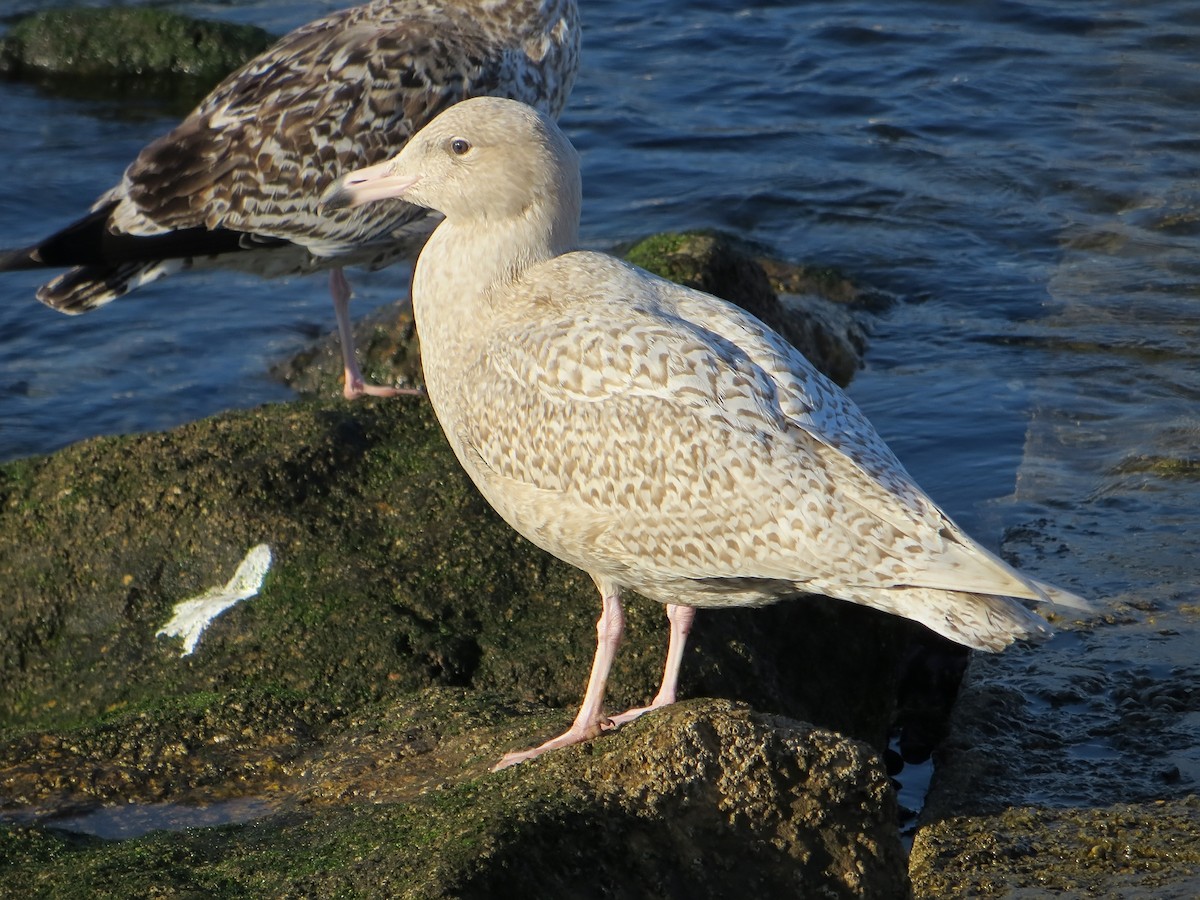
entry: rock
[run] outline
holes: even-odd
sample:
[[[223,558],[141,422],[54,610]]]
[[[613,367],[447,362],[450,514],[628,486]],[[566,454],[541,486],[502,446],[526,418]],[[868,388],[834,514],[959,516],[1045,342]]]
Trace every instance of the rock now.
[[[419,345],[410,301],[406,299],[380,308],[355,320],[352,326],[359,364],[367,382],[410,388],[423,384]],[[272,366],[270,374],[302,395],[331,397],[340,394],[343,380],[342,357],[337,333],[333,332],[316,341],[304,350]]]
[[[867,337],[861,323],[850,313],[847,304],[860,302],[866,295],[847,280],[831,272],[766,258],[752,246],[721,232],[698,231],[655,235],[632,246],[625,254],[626,259],[663,277],[715,295],[741,306],[774,328],[835,382],[845,387],[861,365]],[[782,302],[776,291],[787,294],[787,302]]]
[[[952,817],[928,824],[917,833],[909,866],[916,898],[1033,896],[1100,897],[1192,898],[1200,895],[1200,799],[1193,795],[1179,800],[1162,800],[1094,808],[1055,809],[1019,807],[987,815]]]
[[[726,818],[705,811],[705,848],[729,847],[726,874],[713,875],[713,885],[747,879],[751,862],[794,868],[801,857],[804,885],[829,878],[828,896],[853,896],[851,872],[891,871],[900,851],[885,849],[879,822],[893,823],[877,760],[862,745],[746,710],[730,714],[740,724],[686,725],[689,706],[548,759],[551,783],[524,781],[535,766],[518,767],[514,781],[484,772],[505,751],[560,730],[573,715],[594,646],[595,588],[580,574],[525,543],[494,515],[462,475],[425,400],[300,402],[217,416],[163,434],[96,438],[47,456],[0,466],[0,815],[12,821],[57,822],[106,801],[153,820],[181,809],[233,803],[281,805],[280,818],[255,825],[251,859],[221,831],[144,838],[129,847],[0,828],[0,855],[11,866],[62,873],[46,860],[73,860],[122,896],[146,893],[139,879],[173,878],[179,891],[212,884],[250,884],[270,858],[280,879],[304,847],[321,860],[317,885],[352,868],[368,893],[376,877],[416,895],[436,881],[407,881],[416,856],[393,859],[396,842],[436,843],[457,862],[444,864],[465,886],[458,895],[483,895],[526,859],[559,860],[563,872],[585,872],[601,853],[620,891],[619,855],[677,855],[685,838],[650,852],[669,824],[693,823],[683,806],[703,797]],[[683,671],[682,694],[737,697],[760,708],[836,727],[882,748],[894,702],[895,667],[913,624],[826,598],[806,598],[760,610],[705,611],[698,619]],[[155,637],[175,603],[225,582],[248,548],[265,541],[275,561],[258,595],[224,612],[204,634],[193,656],[181,657],[178,639]],[[659,605],[633,598],[629,606],[629,641],[620,653],[612,682],[614,707],[646,701],[662,672],[666,617]],[[740,784],[725,756],[699,753],[775,730],[752,784]],[[476,798],[522,784],[519,805],[479,817]],[[618,768],[625,743],[641,734],[694,735],[674,751],[663,736],[632,752]],[[832,806],[767,790],[809,781]],[[693,856],[662,877],[690,887],[702,878]],[[841,850],[813,849],[818,821]],[[183,874],[232,853],[195,883]],[[805,761],[775,771],[779,754],[801,752]],[[635,768],[655,784],[621,788]],[[128,853],[159,860],[141,874]],[[181,856],[194,860],[182,870],[167,863]],[[779,873],[760,876],[762,884],[781,884]]]
[[[844,387],[861,365],[867,334],[855,311],[878,308],[878,298],[833,271],[786,263],[763,256],[756,248],[719,232],[685,232],[656,235],[625,248],[623,255],[631,262],[679,283],[712,293],[747,309],[780,332],[824,372]],[[368,380],[408,387],[421,384],[419,348],[408,302],[382,308],[356,322],[355,331],[360,361]],[[332,396],[340,390],[342,372],[340,350],[334,335],[275,367],[272,374],[302,393]]]
[[[17,21],[0,43],[0,77],[36,82],[50,91],[77,97],[110,97],[126,93],[159,96],[190,107],[227,74],[268,47],[276,38],[257,27],[202,20],[156,8],[119,6],[108,8],[61,8],[37,13]]]
[[[308,402],[230,413],[164,433],[88,440],[52,455],[0,466],[0,570],[7,600],[0,608],[0,725],[46,726],[239,684],[273,686],[338,706],[432,685],[464,686],[562,707],[576,704],[594,647],[595,589],[584,575],[534,549],[493,514],[458,467],[424,398],[383,402]],[[684,695],[712,694],[746,700],[762,709],[812,719],[882,746],[893,701],[887,686],[910,624],[870,609],[820,598],[807,598],[761,610],[708,611],[699,618],[684,669]],[[206,632],[195,655],[179,659],[179,641],[155,636],[177,603],[226,581],[250,546],[269,544],[276,559],[260,595],[224,613]],[[660,677],[666,630],[662,606],[635,598],[629,609],[629,642],[616,662],[611,703],[629,705],[649,697]]]
[[[904,898],[908,886],[894,824],[894,804],[886,777],[870,748],[825,731],[721,701],[691,701],[641,720],[601,742],[575,747],[503,773],[484,774],[483,768],[497,752],[496,733],[473,716],[446,715],[454,699],[426,694],[401,713],[347,728],[340,740],[307,763],[306,780],[316,787],[254,825],[156,834],[115,844],[29,828],[0,830],[0,854],[9,884],[22,884],[27,896],[49,896],[37,887],[70,884],[81,894],[174,895],[204,890],[274,896],[492,897],[496,896],[633,897],[657,896],[724,897],[739,895]]]

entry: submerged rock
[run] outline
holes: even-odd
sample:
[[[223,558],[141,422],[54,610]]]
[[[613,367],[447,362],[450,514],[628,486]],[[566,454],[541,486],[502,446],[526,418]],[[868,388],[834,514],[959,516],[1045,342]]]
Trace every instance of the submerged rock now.
[[[52,92],[78,97],[109,97],[129,92],[175,99],[181,104],[191,105],[229,73],[268,47],[276,38],[258,27],[197,19],[157,8],[116,6],[109,8],[63,8],[39,12],[16,22],[0,42],[0,77],[33,82]]]
[[[699,231],[654,235],[623,249],[627,260],[662,276],[737,303],[776,329],[834,381],[846,386],[860,366],[866,345],[866,331],[855,310],[878,308],[879,298],[829,269],[821,269],[774,260],[739,239],[718,232]],[[373,382],[415,387],[421,383],[419,346],[408,302],[385,307],[363,318],[355,325],[355,337],[364,374]],[[298,391],[331,395],[340,390],[342,374],[340,348],[334,335],[276,367],[273,374]]]

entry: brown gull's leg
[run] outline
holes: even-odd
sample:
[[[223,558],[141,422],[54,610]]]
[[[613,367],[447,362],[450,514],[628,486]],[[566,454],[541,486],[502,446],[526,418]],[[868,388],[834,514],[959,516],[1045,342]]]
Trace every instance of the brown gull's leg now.
[[[612,726],[603,713],[603,703],[606,683],[613,660],[622,637],[624,626],[624,615],[620,600],[620,588],[613,583],[593,575],[602,598],[602,614],[597,624],[597,647],[582,705],[572,725],[566,732],[534,748],[505,754],[491,771],[496,771],[534,758],[545,752],[589,740]]]
[[[330,271],[330,289],[334,305],[342,351],[344,366],[344,382],[343,393],[346,399],[352,400],[364,395],[382,396],[386,397],[407,394],[421,394],[419,389],[405,389],[367,384],[364,379],[357,363],[353,334],[349,314],[350,286],[341,268],[337,267]]]
[[[632,709],[611,718],[611,723],[615,726],[625,724],[648,712],[676,702],[678,678],[686,642],[692,626],[696,611],[695,607],[667,604],[667,614],[670,625],[670,635],[663,677],[659,691],[648,706]]]

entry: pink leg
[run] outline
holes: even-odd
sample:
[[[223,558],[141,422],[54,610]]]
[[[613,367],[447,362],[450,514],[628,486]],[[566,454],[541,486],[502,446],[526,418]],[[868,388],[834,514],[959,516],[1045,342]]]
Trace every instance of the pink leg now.
[[[395,396],[401,394],[419,394],[420,391],[413,389],[403,389],[366,384],[357,363],[353,334],[349,314],[350,287],[341,267],[330,270],[330,289],[334,305],[342,351],[344,366],[344,385],[343,392],[346,399],[352,400],[364,395],[385,396]]]
[[[676,702],[679,671],[681,666],[684,650],[696,613],[695,607],[667,604],[667,613],[670,625],[670,636],[663,678],[658,693],[648,706],[629,710],[611,718],[612,725],[621,725],[633,720],[645,713]]]
[[[527,750],[508,753],[493,767],[493,772],[536,757],[547,751],[586,741],[596,736],[611,725],[602,713],[606,681],[624,630],[624,615],[620,600],[620,588],[616,585],[593,576],[601,593],[602,614],[597,624],[597,647],[583,703],[573,723],[566,732],[536,747]]]

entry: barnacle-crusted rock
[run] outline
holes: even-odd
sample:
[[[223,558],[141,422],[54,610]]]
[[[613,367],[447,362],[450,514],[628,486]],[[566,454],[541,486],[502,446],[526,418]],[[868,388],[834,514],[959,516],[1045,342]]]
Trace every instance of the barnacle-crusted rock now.
[[[24,826],[0,830],[0,856],[9,886],[20,886],[21,896],[180,896],[202,890],[231,895],[407,897],[565,896],[587,898],[776,896],[904,898],[908,887],[890,787],[876,755],[866,746],[823,730],[721,701],[690,701],[643,719],[595,744],[576,747],[500,773],[486,774],[485,764],[495,756],[497,737],[510,738],[514,720],[501,724],[464,691],[438,690],[358,720],[290,770],[292,798],[252,825],[158,833],[121,842],[98,841]]]

